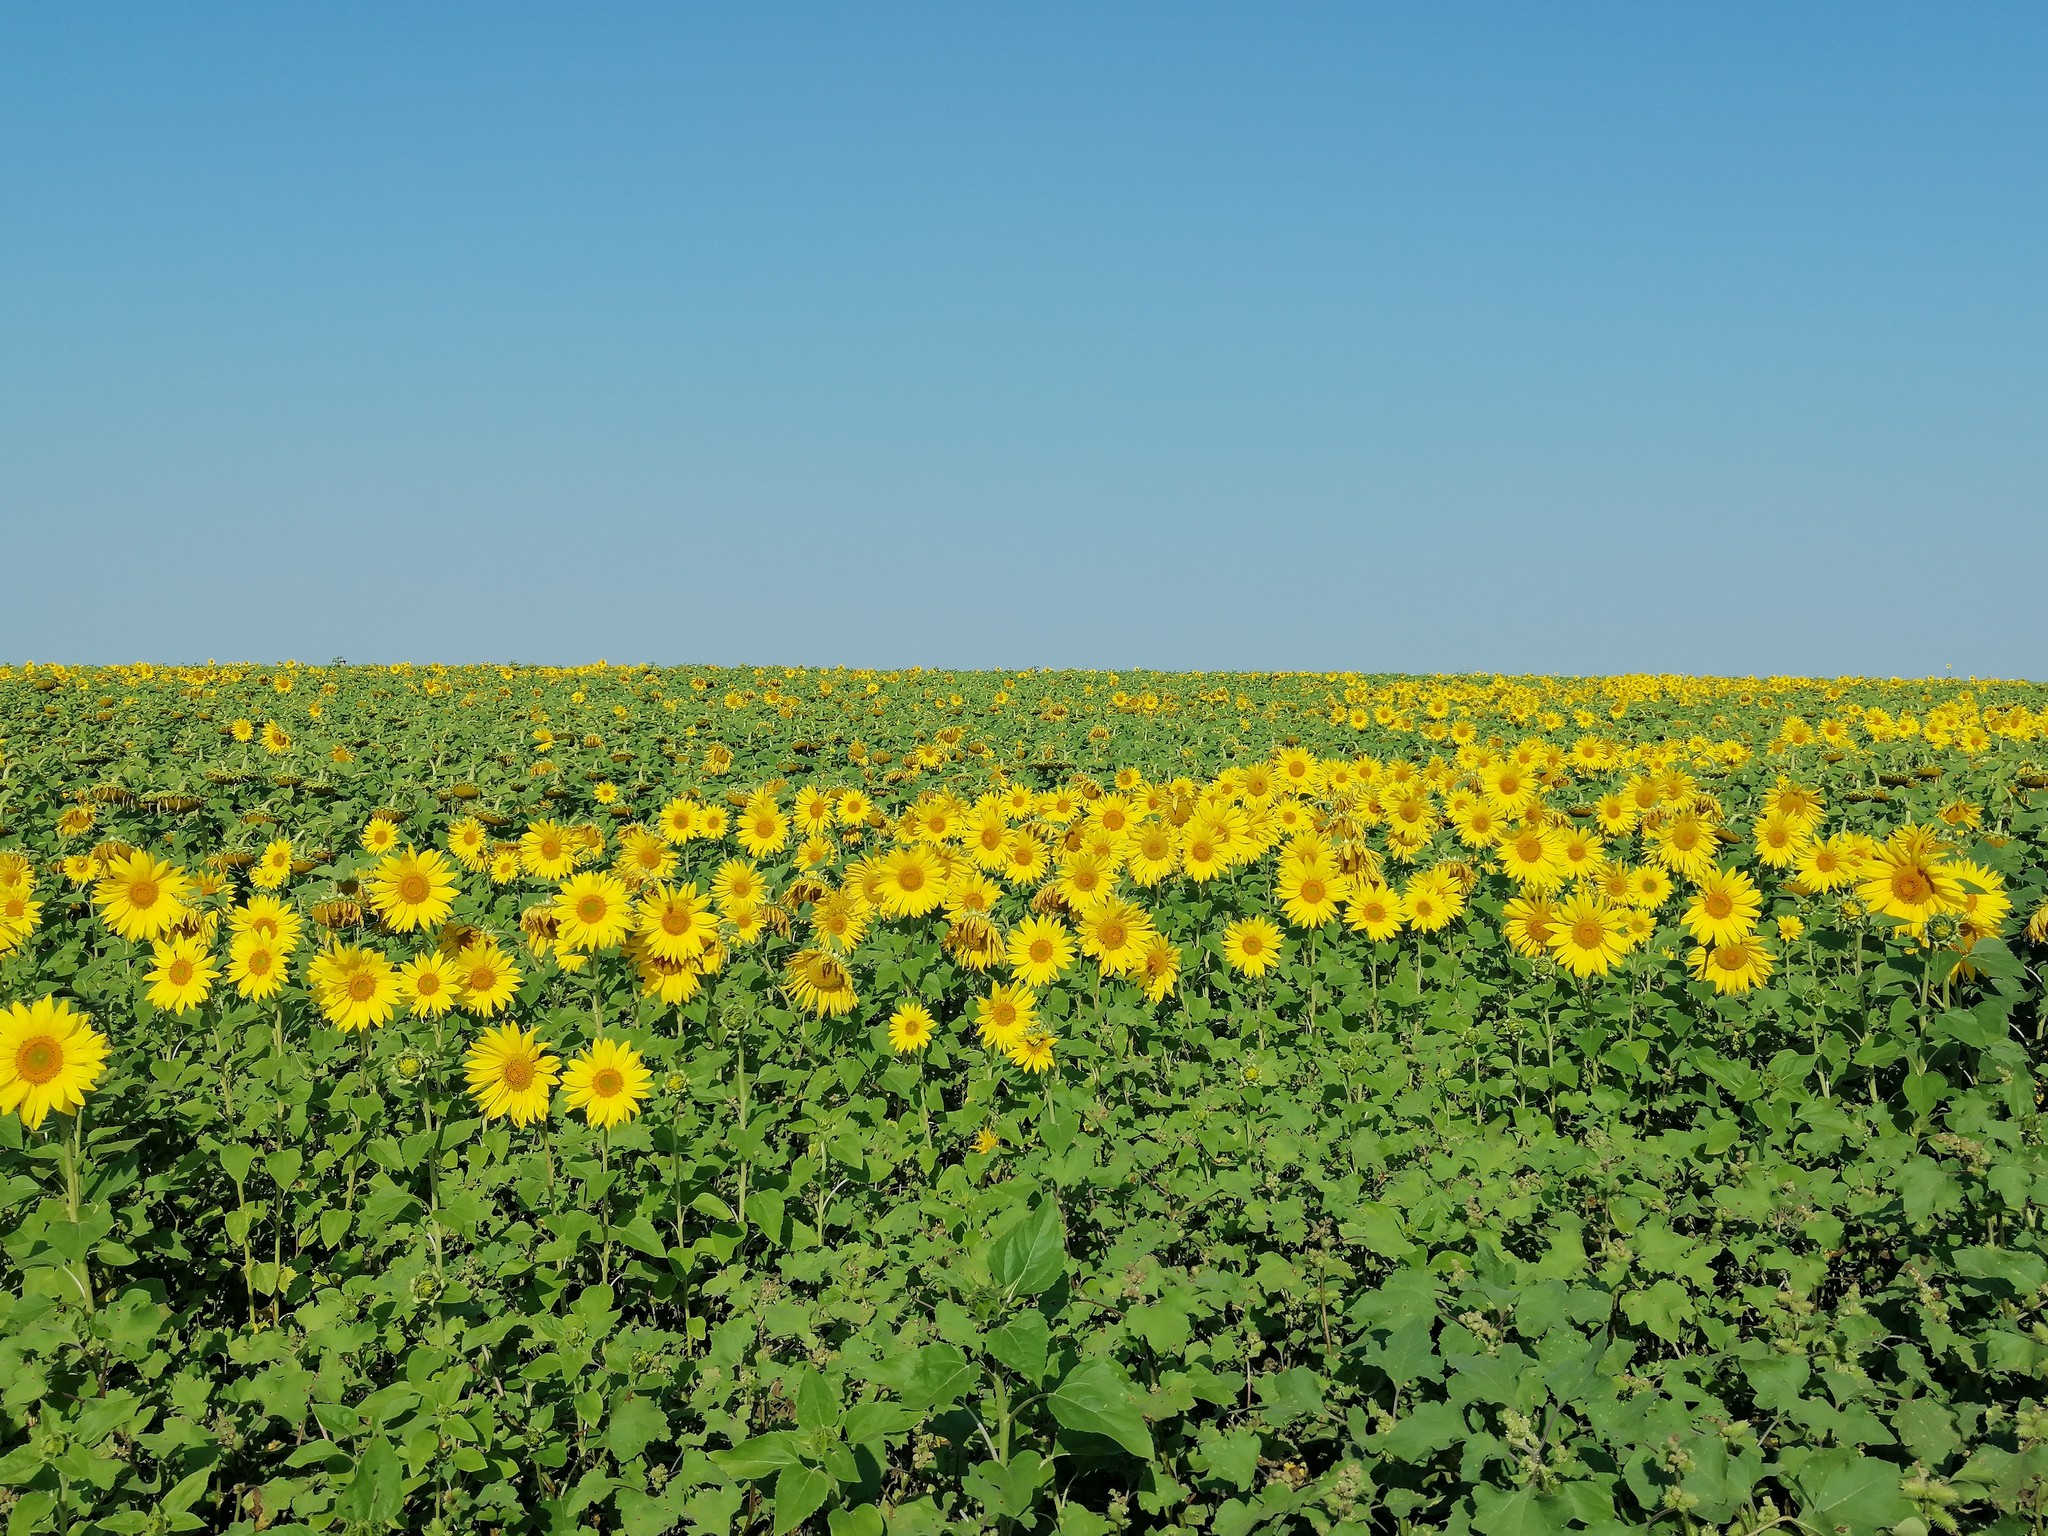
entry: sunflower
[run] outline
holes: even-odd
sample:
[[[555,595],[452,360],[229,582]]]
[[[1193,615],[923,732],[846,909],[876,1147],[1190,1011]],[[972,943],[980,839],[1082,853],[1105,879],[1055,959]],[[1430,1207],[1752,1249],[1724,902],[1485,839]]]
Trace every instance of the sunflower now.
[[[146,975],[151,984],[147,996],[153,1006],[180,1015],[204,1003],[219,972],[212,956],[201,941],[195,938],[176,938],[167,942],[158,940],[153,947],[154,966]]]
[[[1563,883],[1566,873],[1562,852],[1562,838],[1556,830],[1547,826],[1530,826],[1524,825],[1505,836],[1495,845],[1500,868],[1527,891],[1550,891]]]
[[[374,948],[336,945],[318,955],[309,967],[308,980],[324,1018],[343,1033],[383,1026],[394,1014],[401,994],[397,974],[386,957]]]
[[[1240,918],[1228,925],[1223,936],[1223,955],[1230,967],[1245,976],[1262,976],[1278,960],[1283,939],[1277,926],[1264,917]]]
[[[1007,965],[1015,979],[1034,988],[1049,984],[1068,968],[1075,956],[1073,937],[1064,925],[1049,916],[1029,916],[1009,933],[1006,945]]]
[[[1811,825],[1783,810],[1775,810],[1759,818],[1752,831],[1759,861],[1769,868],[1786,869],[1795,867],[1806,844],[1811,841]]]
[[[1548,893],[1531,892],[1512,899],[1503,906],[1502,929],[1511,950],[1525,958],[1536,958],[1550,953],[1552,935],[1560,919],[1560,910]]]
[[[560,1079],[567,1105],[582,1112],[588,1124],[604,1129],[633,1119],[650,1091],[652,1076],[635,1047],[607,1037],[598,1039],[568,1063]]]
[[[296,949],[303,930],[303,920],[296,910],[274,896],[253,896],[242,907],[229,909],[227,916],[230,932],[235,935],[256,934],[274,941],[280,952],[287,955]]]
[[[1158,1004],[1175,991],[1181,966],[1180,948],[1160,932],[1154,931],[1144,941],[1137,973],[1149,1002]]]
[[[182,871],[139,850],[113,860],[94,892],[94,901],[102,908],[102,919],[121,937],[136,941],[154,940],[168,931],[184,915],[183,899],[191,883]]]
[[[1141,964],[1145,947],[1156,928],[1152,919],[1143,909],[1120,897],[1113,897],[1091,905],[1077,914],[1079,948],[1094,960],[1104,975],[1129,975]]]
[[[1719,995],[1746,993],[1769,978],[1774,964],[1773,956],[1760,937],[1753,934],[1731,943],[1695,946],[1688,958],[1688,968],[1695,977],[1709,981]]]
[[[1870,911],[1914,926],[1939,912],[1959,910],[1963,904],[1963,890],[1952,867],[1941,858],[1941,845],[1922,829],[1910,825],[1900,829],[1867,861],[1855,888],[1858,897]]]
[[[562,885],[552,902],[557,942],[564,948],[591,953],[616,946],[632,928],[635,912],[624,882],[612,874],[588,871],[575,875]]]
[[[1138,886],[1150,889],[1173,873],[1179,864],[1180,854],[1177,832],[1170,825],[1159,822],[1147,822],[1137,827],[1128,835],[1124,846],[1126,871]]]
[[[493,941],[486,939],[466,946],[458,952],[454,962],[460,1007],[475,1015],[488,1018],[506,1008],[518,991],[522,978],[518,967]]]
[[[685,962],[696,958],[716,938],[716,920],[711,916],[709,900],[692,883],[679,886],[660,886],[642,895],[635,912],[635,926],[646,953],[664,961]]]
[[[1566,900],[1549,926],[1545,942],[1556,960],[1570,973],[1581,978],[1607,974],[1625,953],[1620,915],[1598,897],[1582,891]]]
[[[401,853],[383,859],[366,884],[370,902],[388,928],[403,933],[437,926],[449,916],[459,885],[450,861],[436,850],[417,851],[409,847]]]
[[[377,855],[388,853],[397,843],[399,835],[397,827],[388,815],[373,815],[366,824],[359,838],[360,845],[365,851]]]
[[[1688,810],[1680,813],[1653,834],[1650,840],[1650,854],[1654,860],[1675,875],[1696,879],[1712,868],[1718,840],[1711,825],[1696,811]]]
[[[985,875],[969,866],[962,865],[955,868],[946,885],[945,910],[948,917],[955,920],[970,916],[985,919],[990,917],[1002,894],[1001,888]]]
[[[577,862],[580,845],[571,828],[554,820],[544,819],[530,824],[518,843],[519,862],[527,874],[538,879],[557,881],[570,876]]]
[[[536,1033],[508,1024],[487,1029],[465,1055],[464,1068],[469,1093],[486,1119],[508,1118],[521,1127],[547,1117],[551,1090],[558,1077],[559,1061]]]
[[[1311,929],[1326,926],[1338,915],[1346,892],[1346,880],[1322,855],[1303,861],[1290,860],[1283,863],[1276,883],[1275,894],[1288,921],[1298,929]]]
[[[1639,867],[1631,872],[1629,901],[1631,905],[1645,911],[1654,911],[1670,898],[1674,886],[1670,876],[1663,868],[1653,865]]]
[[[227,976],[243,999],[253,1001],[266,1000],[278,994],[285,980],[288,951],[271,935],[253,931],[235,934],[230,943],[230,959]]]
[[[1041,878],[1047,868],[1048,856],[1044,843],[1030,830],[1020,828],[1009,831],[1004,841],[999,869],[1003,877],[1013,885],[1033,884]]]
[[[618,853],[614,867],[617,874],[635,888],[665,880],[674,872],[678,857],[658,835],[644,827],[633,826],[620,833]]]
[[[1748,875],[1739,870],[1711,868],[1702,876],[1680,921],[1698,944],[1732,944],[1754,931],[1762,906],[1762,895]]]
[[[822,948],[797,951],[785,965],[785,984],[792,1000],[803,1011],[819,1017],[840,1017],[850,1012],[859,1003],[851,974],[839,957]]]
[[[1414,875],[1408,882],[1402,894],[1402,901],[1409,926],[1419,933],[1437,932],[1457,919],[1466,904],[1463,886],[1454,874],[1441,865]]]
[[[812,932],[820,942],[835,948],[843,953],[851,950],[866,933],[869,922],[869,910],[854,891],[840,890],[827,893],[813,905],[811,920]]]
[[[447,837],[449,851],[461,866],[474,873],[482,873],[488,868],[491,850],[488,829],[476,817],[465,817],[449,827]]]
[[[889,917],[915,917],[927,914],[943,902],[946,894],[944,867],[939,854],[928,845],[915,844],[890,850],[882,859],[876,889],[880,910]]]
[[[1033,1028],[1004,1049],[1003,1053],[1008,1060],[1028,1073],[1038,1075],[1047,1072],[1054,1064],[1057,1036],[1042,1028]]]
[[[0,1112],[15,1112],[28,1130],[39,1129],[50,1110],[75,1114],[104,1071],[109,1043],[70,1002],[47,995],[31,1003],[15,1002],[0,1013]]]
[[[929,1045],[935,1030],[935,1022],[929,1008],[921,1001],[909,1000],[899,1005],[890,1016],[888,1023],[888,1041],[891,1049],[900,1054],[921,1052]]]
[[[429,951],[400,966],[399,979],[401,995],[413,1017],[442,1017],[455,1006],[460,988],[456,966],[452,958],[437,951]]]
[[[669,800],[663,807],[656,820],[657,832],[664,842],[672,846],[681,846],[687,843],[696,835],[698,823],[698,809],[695,802],[688,796],[678,796]]]
[[[710,885],[710,893],[722,912],[731,918],[736,908],[758,906],[766,899],[766,884],[759,870],[750,862],[731,858],[722,863],[713,875]]]
[[[1386,940],[1399,933],[1404,925],[1405,913],[1399,894],[1381,880],[1368,878],[1355,884],[1346,905],[1345,922],[1348,927],[1374,941]]]
[[[277,838],[269,842],[251,870],[251,883],[260,890],[275,890],[284,885],[292,873],[294,853],[292,842],[287,838]]]
[[[976,1000],[975,1015],[980,1043],[987,1047],[1001,1051],[1023,1038],[1036,1024],[1036,996],[1028,987],[997,983],[987,996]]]
[[[790,828],[789,818],[780,810],[772,793],[762,788],[749,797],[739,815],[736,835],[743,849],[752,857],[761,858],[780,850],[787,844]]]
[[[1059,890],[1071,906],[1080,907],[1109,895],[1115,886],[1116,870],[1111,860],[1089,850],[1083,850],[1067,855],[1061,862],[1061,868],[1057,883]]]

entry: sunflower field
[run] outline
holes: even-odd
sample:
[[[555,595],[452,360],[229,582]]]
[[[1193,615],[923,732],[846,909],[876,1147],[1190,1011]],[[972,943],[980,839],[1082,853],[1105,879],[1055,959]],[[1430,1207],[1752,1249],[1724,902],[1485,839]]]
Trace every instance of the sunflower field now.
[[[0,1524],[24,1532],[1197,1533],[2039,1532],[2048,1526],[2048,1070],[2048,687],[1955,681],[466,667],[66,667],[0,666]]]

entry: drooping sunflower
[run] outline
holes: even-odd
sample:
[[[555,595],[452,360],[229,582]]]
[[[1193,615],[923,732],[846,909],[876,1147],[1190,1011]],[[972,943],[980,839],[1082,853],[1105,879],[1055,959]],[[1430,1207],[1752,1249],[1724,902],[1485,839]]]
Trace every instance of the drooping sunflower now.
[[[219,972],[211,954],[198,938],[175,938],[167,942],[159,940],[153,947],[153,967],[146,975],[151,984],[147,995],[153,1006],[180,1015],[204,1003]]]
[[[1264,975],[1277,961],[1281,952],[1282,938],[1279,928],[1267,918],[1253,916],[1232,921],[1225,929],[1222,946],[1224,958],[1232,969],[1243,975],[1254,977]]]
[[[635,1047],[607,1036],[595,1041],[565,1067],[560,1081],[568,1106],[581,1112],[589,1125],[603,1129],[634,1119],[650,1090],[652,1076]]]
[[[109,1043],[69,1001],[46,995],[31,1003],[15,1002],[0,1013],[0,1113],[16,1113],[28,1130],[39,1129],[51,1109],[67,1114],[75,1114],[104,1071]]]
[[[421,851],[409,848],[382,860],[366,884],[370,902],[388,928],[400,932],[436,927],[448,917],[459,887],[453,866],[445,856],[433,849]]]
[[[487,1029],[467,1052],[464,1063],[468,1092],[486,1119],[507,1118],[522,1127],[547,1117],[551,1090],[557,1080],[560,1063],[537,1033],[508,1024]]]
[[[929,1044],[935,1031],[935,1022],[929,1009],[922,1001],[906,1000],[895,1009],[888,1022],[888,1041],[891,1049],[900,1054],[922,1052]]]
[[[1013,977],[1034,989],[1049,984],[1067,969],[1075,957],[1073,936],[1065,926],[1052,917],[1034,915],[1026,918],[1010,931],[1006,945],[1006,960]]]
[[[134,941],[152,941],[162,936],[184,916],[184,897],[190,886],[189,877],[180,869],[141,850],[112,860],[106,873],[95,888],[94,899],[106,924],[122,937]]]
[[[592,953],[617,945],[629,931],[634,921],[633,904],[623,881],[610,873],[587,871],[574,875],[560,887],[551,905],[557,924],[556,940],[563,948]]]

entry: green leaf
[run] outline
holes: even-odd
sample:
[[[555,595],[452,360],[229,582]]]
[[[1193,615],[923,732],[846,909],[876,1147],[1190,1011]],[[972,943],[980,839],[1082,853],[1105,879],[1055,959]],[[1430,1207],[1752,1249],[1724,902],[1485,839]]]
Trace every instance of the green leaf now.
[[[655,1399],[631,1395],[614,1406],[605,1430],[607,1447],[621,1463],[631,1462],[639,1457],[649,1444],[668,1440],[671,1429],[664,1413]]]
[[[402,1507],[402,1468],[398,1452],[391,1442],[381,1437],[370,1440],[358,1459],[355,1472],[342,1501],[345,1512],[356,1520],[375,1528],[389,1526],[397,1521]]]
[[[778,1431],[751,1438],[730,1450],[711,1452],[710,1460],[730,1476],[747,1482],[801,1464],[803,1439],[792,1431]]]
[[[1047,1398],[1047,1406],[1059,1424],[1071,1430],[1104,1435],[1139,1457],[1150,1458],[1154,1452],[1149,1429],[1138,1407],[1135,1392],[1127,1377],[1112,1361],[1099,1357],[1078,1363]]]
[[[1064,1275],[1066,1262],[1064,1222],[1057,1202],[1048,1194],[1031,1213],[996,1240],[990,1252],[990,1272],[995,1284],[1013,1295],[1036,1295],[1049,1289]]]
[[[833,1491],[834,1481],[826,1472],[809,1466],[795,1465],[783,1468],[776,1481],[774,1495],[774,1536],[786,1536],[825,1503]]]
[[[1811,1456],[1793,1477],[1800,1500],[1800,1516],[1805,1523],[1821,1532],[1847,1531],[1848,1536],[1872,1536],[1913,1514],[1912,1506],[1901,1491],[1899,1468],[1894,1464],[1844,1448],[1834,1448]]]
[[[1050,1330],[1043,1316],[1034,1310],[1019,1313],[987,1336],[985,1345],[989,1354],[1034,1385],[1046,1374],[1050,1341]]]
[[[1483,1536],[1560,1536],[1567,1529],[1568,1515],[1560,1500],[1553,1496],[1540,1495],[1534,1488],[1525,1486],[1511,1493],[1492,1487],[1483,1486],[1474,1490],[1474,1510],[1471,1527]]]

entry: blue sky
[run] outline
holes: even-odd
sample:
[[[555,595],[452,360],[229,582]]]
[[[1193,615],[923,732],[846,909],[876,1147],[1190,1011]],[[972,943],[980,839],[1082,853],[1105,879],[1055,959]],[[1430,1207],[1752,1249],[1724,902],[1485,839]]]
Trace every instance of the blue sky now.
[[[110,6],[0,8],[0,657],[73,660],[283,658],[1615,671],[2048,674],[2048,10],[2036,5],[1650,5]]]

